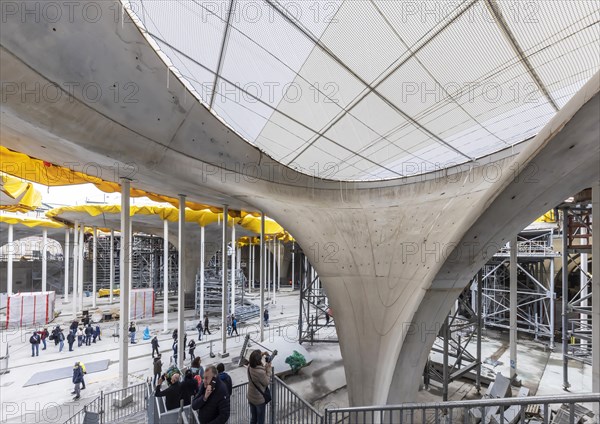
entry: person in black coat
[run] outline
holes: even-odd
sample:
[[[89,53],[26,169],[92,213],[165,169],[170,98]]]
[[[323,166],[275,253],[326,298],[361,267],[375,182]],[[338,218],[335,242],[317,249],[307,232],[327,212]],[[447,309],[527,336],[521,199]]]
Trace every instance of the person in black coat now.
[[[226,386],[218,377],[217,367],[211,366],[205,369],[203,383],[197,395],[192,402],[192,409],[197,411],[200,424],[226,424],[230,415],[230,397]]]
[[[73,345],[75,341],[76,337],[74,333],[71,330],[67,336],[67,340],[69,348],[69,351],[73,351]]]
[[[159,347],[159,343],[157,337],[155,335],[151,341],[152,351],[152,356],[154,359],[155,352],[160,358],[160,354],[158,349]]]
[[[180,374],[173,374],[171,378],[171,384],[166,390],[161,390],[161,387],[164,381],[164,376],[161,376],[157,384],[155,392],[155,397],[165,397],[166,410],[170,410],[180,408],[180,402],[182,395],[181,385],[179,382]]]
[[[192,399],[196,394],[198,390],[198,383],[194,376],[193,372],[189,368],[185,374],[184,380],[181,384],[182,398],[184,401],[184,406],[190,405]]]
[[[228,373],[225,372],[225,368],[223,363],[219,363],[216,367],[218,374],[220,380],[223,381],[226,386],[228,390],[229,395],[231,396],[232,392],[232,380]]]

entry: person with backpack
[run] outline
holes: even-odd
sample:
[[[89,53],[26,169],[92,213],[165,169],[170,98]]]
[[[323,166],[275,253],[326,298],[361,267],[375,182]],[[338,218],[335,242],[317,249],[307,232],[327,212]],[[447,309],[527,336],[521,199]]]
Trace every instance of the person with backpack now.
[[[85,342],[86,346],[91,346],[91,342],[93,330],[90,323],[85,328]]]
[[[83,329],[83,327],[79,327],[77,331],[77,337],[78,347],[81,347],[84,341],[84,337],[85,337]]]
[[[56,337],[58,341],[59,349],[59,353],[63,351],[65,337],[61,329],[59,328],[58,327],[58,332]]]
[[[223,363],[219,363],[216,367],[218,374],[219,379],[224,382],[224,383],[227,388],[230,397],[232,394],[232,380],[229,374],[225,372],[225,368]]]
[[[30,341],[32,352],[31,356],[33,357],[36,356],[40,356],[39,355],[40,335],[35,330],[29,340]]]
[[[72,400],[76,400],[80,399],[80,386],[83,380],[83,373],[82,369],[79,365],[79,362],[75,362],[75,364],[73,368],[73,372],[72,381],[75,386],[74,387],[74,391],[70,393],[75,395],[76,396]]]

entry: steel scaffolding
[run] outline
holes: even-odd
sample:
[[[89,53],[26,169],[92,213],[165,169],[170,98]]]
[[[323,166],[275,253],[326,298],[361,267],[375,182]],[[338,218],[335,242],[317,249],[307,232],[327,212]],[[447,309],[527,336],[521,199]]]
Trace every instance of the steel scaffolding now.
[[[566,390],[570,385],[568,378],[568,360],[575,360],[590,365],[592,361],[592,275],[588,261],[592,251],[590,242],[592,238],[592,213],[591,190],[584,190],[577,195],[573,202],[563,204],[559,206],[562,216],[562,242],[563,248],[562,273],[563,297],[562,301],[563,309],[563,386]]]
[[[518,280],[517,293],[517,331],[534,335],[535,340],[545,339],[550,347],[554,348],[554,302],[555,298],[554,285],[554,259],[561,255],[553,249],[553,236],[554,230],[550,228],[539,230],[526,230],[520,233],[517,238],[517,276]],[[485,326],[510,329],[510,283],[509,272],[511,264],[509,259],[510,253],[508,245],[501,248],[483,268],[483,284],[482,288],[483,300],[483,322]]]
[[[152,235],[134,234],[132,245],[132,288],[154,288],[156,294],[163,293],[163,238]],[[99,235],[97,243],[97,289],[110,287],[110,235]],[[177,291],[178,255],[175,246],[169,244],[169,291]],[[115,235],[113,248],[114,262],[114,279],[116,285],[120,283],[120,236]],[[93,242],[91,238],[87,240],[87,253],[86,260],[91,261],[93,253]],[[85,288],[91,290],[91,284],[86,282]]]

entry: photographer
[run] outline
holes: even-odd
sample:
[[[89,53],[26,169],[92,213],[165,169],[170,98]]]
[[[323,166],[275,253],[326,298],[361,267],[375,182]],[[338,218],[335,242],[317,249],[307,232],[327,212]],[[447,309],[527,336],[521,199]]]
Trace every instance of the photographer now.
[[[268,393],[268,400],[264,397],[270,383],[271,371],[271,366],[270,357],[267,352],[263,353],[259,350],[254,350],[251,354],[249,359],[248,376],[249,383],[247,397],[250,405],[251,419],[251,424],[265,424],[266,405],[270,398],[270,393]],[[265,359],[265,366],[262,361],[264,355]]]
[[[225,385],[218,377],[217,369],[213,366],[210,366],[205,369],[203,382],[198,394],[192,401],[192,409],[198,411],[198,416],[200,424],[226,424],[230,415],[230,401],[229,394]]]
[[[166,390],[161,390],[161,387],[167,376],[163,374],[159,379],[156,387],[155,394],[156,397],[166,397],[165,402],[167,410],[176,409],[180,407],[180,400],[182,397],[182,392],[180,382],[179,384],[180,374],[175,373],[171,377],[171,384]]]

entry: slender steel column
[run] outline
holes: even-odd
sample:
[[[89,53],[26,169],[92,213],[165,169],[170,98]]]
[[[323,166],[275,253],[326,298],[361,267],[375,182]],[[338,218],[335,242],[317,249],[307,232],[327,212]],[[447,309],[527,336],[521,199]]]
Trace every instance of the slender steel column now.
[[[185,218],[186,196],[182,194],[179,194],[179,211],[178,228],[179,232],[178,243],[178,322],[178,339],[177,362],[179,369],[183,369],[183,360],[186,347],[184,341],[185,332],[184,323],[185,297],[183,274],[185,267],[184,261],[185,253]]]
[[[264,340],[264,321],[265,299],[264,287],[265,285],[265,229],[265,217],[264,212],[261,211],[261,226],[260,241],[259,274],[260,306],[260,315],[259,319],[260,325],[260,339],[262,343]]]
[[[592,284],[591,292],[592,298],[592,321],[591,325],[592,329],[592,392],[596,393],[600,392],[600,180],[594,183],[592,187]],[[593,407],[596,416],[600,415],[600,405],[596,402]]]
[[[70,245],[70,228],[65,228],[65,242],[63,251],[64,267],[64,290],[63,303],[68,303],[69,285],[69,267]]]
[[[168,319],[169,297],[169,227],[168,220],[164,218],[163,225],[163,332],[168,332]]]
[[[72,281],[73,285],[72,296],[72,308],[74,317],[76,317],[78,308],[77,308],[79,300],[78,291],[78,285],[79,249],[79,222],[75,221],[74,225],[73,234],[73,272]]]
[[[230,310],[230,314],[235,314],[235,287],[236,283],[235,281],[237,260],[236,257],[236,235],[235,224],[232,219],[232,233],[231,244],[232,250],[231,259],[231,297]]]
[[[568,258],[569,254],[568,249],[568,211],[566,208],[561,210],[563,214],[562,219],[562,342],[563,364],[563,389],[567,390],[570,386],[568,379],[568,327]]]
[[[113,294],[115,278],[114,277],[115,272],[114,251],[114,231],[115,230],[111,229],[110,236],[110,248],[109,267],[110,271],[109,282],[109,302],[112,306],[113,300]]]
[[[47,245],[48,241],[47,236],[47,229],[44,227],[42,237],[42,247],[41,251],[42,257],[42,286],[41,291],[46,293],[47,289]]]
[[[131,242],[130,223],[130,180],[121,177],[121,215],[120,213],[121,227],[120,256],[120,298],[119,341],[120,345],[119,354],[119,377],[122,389],[128,387],[128,345],[129,341],[128,334],[129,315],[130,305],[130,270],[129,263],[131,259],[129,255]]]
[[[97,239],[98,235],[96,225],[93,228],[93,254],[92,285],[92,306],[95,310],[96,306],[96,302],[97,282]]]
[[[201,233],[200,256],[200,319],[203,319],[204,315],[204,307],[205,285],[205,227],[201,227]]]
[[[222,235],[221,263],[222,283],[222,318],[221,328],[222,348],[221,357],[228,357],[227,348],[227,322],[228,300],[227,274],[228,242],[227,230],[228,222],[228,205],[223,205],[223,212]]]
[[[14,250],[14,235],[13,224],[8,224],[8,242],[7,275],[7,292],[10,296],[13,292],[13,272]]]
[[[510,379],[515,380],[517,373],[517,270],[518,266],[517,259],[517,253],[518,249],[517,240],[517,235],[510,241],[510,293],[509,297],[510,305]]]

